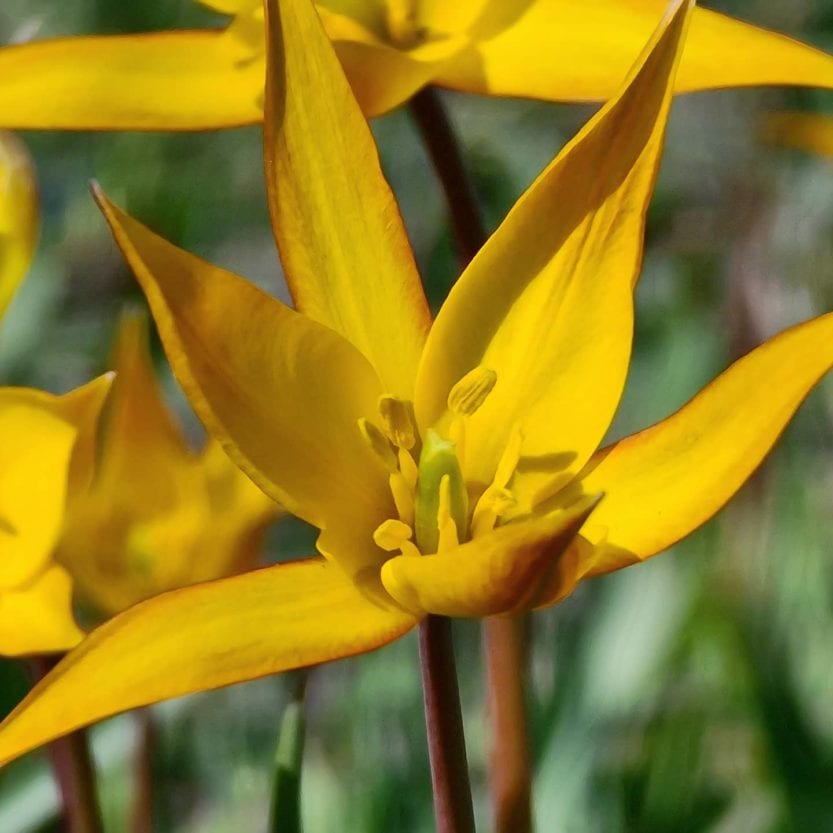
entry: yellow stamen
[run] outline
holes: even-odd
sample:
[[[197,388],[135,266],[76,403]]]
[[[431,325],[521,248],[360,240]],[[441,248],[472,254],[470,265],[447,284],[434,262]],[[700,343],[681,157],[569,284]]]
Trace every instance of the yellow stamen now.
[[[504,514],[515,505],[515,499],[508,487],[519,462],[523,437],[520,426],[516,424],[513,428],[500,459],[492,482],[478,500],[473,513],[471,525],[472,538],[490,531]]]
[[[391,473],[389,477],[389,485],[400,520],[408,525],[414,524],[414,487],[409,484],[405,476],[401,472],[397,471]]]
[[[401,473],[413,493],[415,489],[418,477],[418,471],[417,466],[412,456],[407,450],[401,448],[398,450],[399,468]]]
[[[407,556],[420,556],[419,549],[410,541],[413,532],[410,526],[398,520],[388,519],[378,526],[373,535],[373,541],[382,549],[389,552],[398,550]]]
[[[398,463],[397,456],[387,438],[379,428],[368,420],[362,417],[358,421],[360,432],[370,448],[383,463],[389,472],[394,472],[398,470]]]
[[[495,371],[482,366],[478,366],[469,372],[455,384],[449,394],[447,402],[449,409],[454,413],[461,416],[471,416],[482,406],[497,382],[497,375]]]
[[[450,477],[447,473],[440,479],[439,494],[439,501],[437,513],[438,541],[437,552],[442,553],[459,546],[459,538],[457,525],[451,513],[451,498]]]
[[[408,450],[414,447],[416,436],[411,402],[388,395],[381,396],[378,405],[383,422],[385,433],[394,445],[400,448]]]

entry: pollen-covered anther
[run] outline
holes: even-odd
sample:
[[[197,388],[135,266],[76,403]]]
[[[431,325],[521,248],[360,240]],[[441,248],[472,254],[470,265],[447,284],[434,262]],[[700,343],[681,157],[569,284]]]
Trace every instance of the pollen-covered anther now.
[[[509,489],[491,486],[484,493],[477,502],[471,521],[471,536],[475,538],[492,530],[498,520],[517,504],[515,498]]]
[[[439,500],[437,514],[438,539],[437,552],[442,553],[457,547],[459,543],[459,535],[457,525],[452,514],[451,481],[450,476],[446,474],[441,478],[439,490]]]
[[[409,450],[414,447],[416,439],[415,421],[413,415],[413,408],[411,402],[389,395],[383,395],[379,400],[378,407],[383,422],[384,430],[391,442],[400,449]]]
[[[400,551],[402,555],[411,556],[420,556],[419,550],[412,541],[413,531],[409,525],[399,520],[389,519],[379,525],[373,534],[373,540],[380,548],[388,552]]]
[[[466,374],[452,387],[447,400],[448,408],[455,414],[462,416],[471,416],[481,407],[493,389],[497,381],[497,375],[494,370],[479,365]]]
[[[398,471],[398,458],[388,439],[382,431],[375,425],[364,417],[358,419],[358,426],[363,438],[371,449],[382,462],[387,470],[392,473]]]

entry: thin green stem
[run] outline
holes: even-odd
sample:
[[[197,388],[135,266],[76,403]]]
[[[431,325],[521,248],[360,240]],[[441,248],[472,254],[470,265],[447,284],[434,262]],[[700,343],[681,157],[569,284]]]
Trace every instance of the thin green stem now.
[[[425,714],[434,799],[434,808],[437,833],[474,833],[475,829],[455,660],[452,641],[451,620],[445,617],[429,615],[419,625],[419,640]]]
[[[494,811],[494,828],[497,833],[528,833],[532,830],[531,805],[531,755],[528,735],[525,686],[528,672],[528,616],[485,620],[483,632],[487,671],[488,711],[492,727],[492,742],[490,758],[490,778]],[[486,241],[486,231],[463,160],[459,143],[439,96],[433,88],[427,87],[411,100],[410,108],[444,192],[449,210],[460,264],[463,269]]]
[[[305,741],[305,699],[308,671],[302,670],[296,674],[292,684],[291,696],[283,715],[276,753],[269,827],[270,833],[299,833],[302,829],[301,806],[300,799],[302,764]]]
[[[82,728],[52,742],[48,748],[52,768],[61,796],[64,816],[68,833],[103,833],[103,827],[95,784],[95,772],[90,750],[87,732]],[[35,681],[39,680],[54,667],[55,662],[51,658],[36,657],[31,659],[29,665]]]

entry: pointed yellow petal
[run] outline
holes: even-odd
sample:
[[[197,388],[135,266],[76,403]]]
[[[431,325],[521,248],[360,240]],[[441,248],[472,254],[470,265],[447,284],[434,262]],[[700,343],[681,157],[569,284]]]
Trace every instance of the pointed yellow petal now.
[[[833,121],[830,117],[814,113],[790,112],[770,113],[765,120],[762,133],[765,140],[773,144],[798,148],[807,152],[833,158]]]
[[[489,484],[510,434],[520,428],[523,437],[522,456],[514,488],[527,490],[520,503],[527,504],[531,493],[580,469],[601,440],[620,398],[628,366],[632,333],[632,289],[641,261],[645,215],[660,156],[670,96],[669,87],[690,3],[677,2],[659,27],[624,90],[588,123],[524,194],[451,291],[429,335],[417,384],[416,414],[422,430],[441,418],[451,387],[478,365],[496,372],[496,385],[478,411],[466,420],[466,479]]]
[[[404,555],[392,558],[382,566],[382,581],[386,590],[400,605],[418,614],[431,613],[450,616],[475,617],[522,612],[538,605],[540,592],[548,586],[559,559],[598,502],[600,496],[586,496],[566,510],[541,517],[509,524],[446,552],[421,557]]]
[[[453,88],[485,94],[529,97],[560,101],[604,100],[613,94],[667,5],[663,0],[593,0],[536,0],[518,4],[491,3],[471,37],[477,44],[449,66],[443,67],[437,82]],[[744,23],[703,8],[696,8],[675,85],[675,92],[779,83],[833,88],[833,58],[789,38]]]
[[[717,512],[736,492],[762,461],[808,392],[833,364],[833,314],[828,314],[785,331],[739,360],[674,415],[597,453],[582,476],[583,490],[603,490],[607,496],[581,533],[600,546],[591,574],[606,572],[660,552],[693,531]]]
[[[20,282],[28,270],[33,254],[38,232],[39,216],[37,190],[32,162],[23,143],[12,134],[0,133],[0,319],[5,312]]]
[[[310,0],[270,0],[268,18],[270,65],[267,84],[265,142],[268,193],[273,224],[290,288],[299,310],[347,337],[375,365],[386,391],[409,399],[428,321],[427,306],[397,205],[382,174],[372,135],[357,105]]]
[[[160,474],[194,465],[195,456],[190,452],[173,417],[161,397],[150,354],[147,316],[142,312],[131,312],[124,315],[120,324],[117,341],[108,363],[117,373],[109,399],[104,423],[100,430],[99,455],[101,462],[98,481],[106,481],[108,486],[136,493],[135,500],[147,508],[158,502],[167,503],[166,484],[160,481]]]
[[[46,394],[24,389],[0,388],[0,592],[28,583],[43,569],[49,559],[63,519],[70,460],[77,433],[76,427],[45,404]]]
[[[0,656],[21,656],[66,651],[78,644],[84,636],[72,617],[72,585],[69,575],[63,567],[54,564],[49,566],[30,583],[20,588],[9,590],[0,589]]]
[[[364,443],[358,427],[358,418],[374,416],[382,390],[371,366],[348,342],[329,329],[293,311],[235,275],[215,267],[161,239],[112,204],[100,192],[96,195],[117,241],[145,291],[172,366],[197,413],[238,464],[274,499],[313,525],[327,529],[338,541],[336,556],[350,573],[384,559],[384,553],[372,544],[372,530],[394,511],[385,469]]]
[[[23,129],[156,130],[193,130],[236,126],[260,121],[264,71],[263,55],[252,54],[251,48],[231,32],[207,30],[99,37],[79,37],[36,42],[0,48],[0,126]]]
[[[192,692],[211,689],[283,671],[354,655],[382,646],[404,634],[416,623],[413,616],[376,607],[333,567],[317,558],[283,565],[166,594],[134,607],[97,629],[46,677],[0,727],[0,762],[4,762],[72,730],[118,712]]]

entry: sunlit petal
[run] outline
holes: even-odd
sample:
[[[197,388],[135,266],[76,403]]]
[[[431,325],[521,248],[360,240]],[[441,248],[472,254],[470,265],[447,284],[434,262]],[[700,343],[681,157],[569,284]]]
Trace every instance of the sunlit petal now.
[[[475,617],[518,612],[536,605],[539,593],[548,586],[559,559],[598,502],[598,495],[581,499],[568,509],[545,516],[507,525],[446,552],[428,556],[398,556],[385,563],[382,569],[382,581],[389,594],[403,606],[418,613],[431,613],[450,616]]]
[[[261,104],[265,69],[262,55],[229,32],[206,30],[164,32],[138,35],[79,37],[41,41],[0,49],[0,123],[3,127],[28,129],[151,130],[191,130],[224,127],[260,122],[262,114]]]
[[[69,731],[121,711],[192,692],[206,690],[291,669],[345,657],[376,648],[397,638],[416,624],[413,616],[380,608],[367,600],[337,569],[317,558],[275,567],[168,593],[133,607],[96,630],[31,692],[0,728],[0,762],[8,760]]]
[[[33,254],[39,226],[38,195],[32,161],[23,143],[12,134],[0,133],[0,318],[4,313],[20,282],[28,270]]]
[[[467,421],[465,464],[468,479],[489,484],[511,431],[520,429],[523,436],[522,457],[514,488],[524,490],[523,505],[530,503],[536,491],[564,481],[584,464],[606,431],[621,394],[629,361],[632,332],[632,289],[641,261],[645,211],[653,189],[670,99],[669,87],[690,3],[678,2],[664,19],[623,91],[597,114],[526,192],[453,288],[430,333],[417,384],[416,416],[422,428],[439,420],[452,386],[476,366],[495,371],[498,380],[482,407]]]
[[[77,434],[76,426],[43,404],[46,395],[24,389],[0,388],[0,533],[0,592],[23,585],[34,578],[44,567],[49,559],[63,519],[71,455]]]
[[[485,37],[471,34],[475,45],[442,69],[437,83],[471,92],[562,101],[602,100],[612,96],[665,8],[665,0],[593,0],[516,0],[510,3],[492,0],[479,24]],[[675,92],[766,84],[790,84],[833,88],[833,58],[789,38],[744,23],[703,8],[696,8],[675,84]]]
[[[393,512],[386,471],[363,442],[357,419],[375,415],[381,387],[369,363],[341,336],[282,305],[242,279],[169,244],[97,194],[116,239],[146,293],[172,367],[203,422],[224,445],[234,460],[269,494],[291,512],[339,537],[339,560],[350,573],[382,559],[384,554],[370,543],[374,527]]]
[[[30,583],[22,587],[9,590],[0,590],[0,656],[22,656],[66,651],[78,644],[84,635],[72,616],[72,583],[69,575],[63,567],[52,563]]]
[[[591,461],[581,478],[584,490],[603,490],[607,496],[581,532],[599,547],[589,574],[604,573],[663,551],[705,522],[729,500],[761,462],[811,388],[833,366],[833,313],[786,330],[738,361],[676,413],[660,423],[600,451]]]
[[[270,64],[266,103],[265,148],[269,199],[274,227],[288,281],[298,309],[347,337],[374,364],[387,391],[409,399],[428,321],[425,298],[397,206],[380,169],[376,146],[327,38],[309,0],[274,0],[268,5]]]

